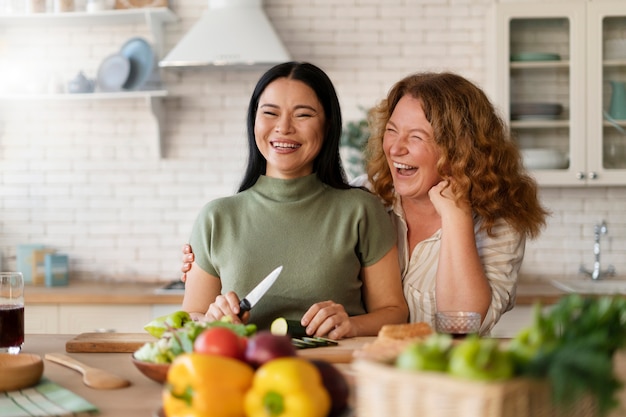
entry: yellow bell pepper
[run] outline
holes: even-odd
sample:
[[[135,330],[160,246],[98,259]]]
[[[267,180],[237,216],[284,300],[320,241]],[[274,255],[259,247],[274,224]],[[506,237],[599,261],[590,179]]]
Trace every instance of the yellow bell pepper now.
[[[162,393],[163,409],[167,417],[244,417],[244,397],[252,382],[254,371],[252,367],[241,361],[227,357],[194,353],[187,353],[177,356],[171,365],[167,375],[167,382]]]
[[[330,395],[323,384],[320,372],[314,365],[305,359],[296,357],[284,357],[269,361],[260,367],[255,373],[252,387],[245,396],[245,409],[247,417],[324,417],[328,415],[331,405]]]

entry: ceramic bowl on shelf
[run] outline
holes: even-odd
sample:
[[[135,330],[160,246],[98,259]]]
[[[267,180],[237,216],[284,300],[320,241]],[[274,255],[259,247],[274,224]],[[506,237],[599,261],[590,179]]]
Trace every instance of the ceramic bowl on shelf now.
[[[545,148],[527,148],[521,150],[522,158],[523,156],[524,166],[528,169],[534,170],[541,169],[560,169],[567,168],[569,162],[567,156],[558,150]]]

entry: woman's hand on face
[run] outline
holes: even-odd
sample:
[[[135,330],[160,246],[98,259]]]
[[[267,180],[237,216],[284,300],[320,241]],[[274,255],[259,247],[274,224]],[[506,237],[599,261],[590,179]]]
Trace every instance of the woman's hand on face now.
[[[223,295],[218,295],[213,303],[209,307],[205,314],[204,321],[216,321],[225,316],[231,316],[233,320],[233,323],[247,323],[249,316],[249,312],[244,313],[241,318],[238,317],[240,300],[236,293],[231,291]]]
[[[449,184],[449,180],[442,180],[431,188],[428,193],[431,201],[438,214],[442,217],[447,213],[453,213],[459,210],[466,212],[471,213],[471,208],[464,202],[457,202]]]
[[[301,323],[307,327],[307,334],[322,337],[326,337],[337,340],[346,337],[351,337],[356,336],[356,331],[353,327],[349,317],[343,305],[332,302],[331,300],[317,303],[311,306],[302,318]]]
[[[195,259],[191,246],[188,244],[184,244],[182,250],[182,261],[183,263],[181,267],[182,274],[181,279],[182,282],[185,282],[187,278],[186,273],[190,270]]]

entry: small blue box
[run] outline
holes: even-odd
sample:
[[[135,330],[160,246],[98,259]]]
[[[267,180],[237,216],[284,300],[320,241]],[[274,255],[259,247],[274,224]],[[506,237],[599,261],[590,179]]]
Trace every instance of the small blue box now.
[[[59,254],[46,254],[44,262],[45,266],[45,284],[47,287],[60,286],[67,286],[69,283],[69,264],[67,255]]]

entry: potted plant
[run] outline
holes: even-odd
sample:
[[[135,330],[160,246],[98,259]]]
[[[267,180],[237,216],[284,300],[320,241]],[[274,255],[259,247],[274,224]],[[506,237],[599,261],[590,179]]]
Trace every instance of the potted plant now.
[[[364,151],[370,135],[367,121],[364,117],[363,119],[348,122],[343,128],[340,143],[340,154],[344,168],[349,181],[365,173],[365,164]]]

